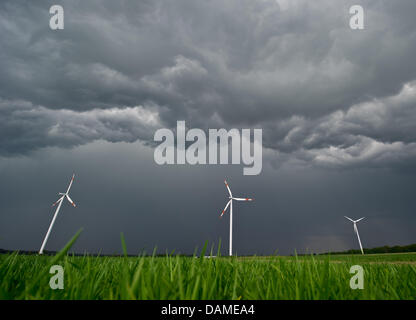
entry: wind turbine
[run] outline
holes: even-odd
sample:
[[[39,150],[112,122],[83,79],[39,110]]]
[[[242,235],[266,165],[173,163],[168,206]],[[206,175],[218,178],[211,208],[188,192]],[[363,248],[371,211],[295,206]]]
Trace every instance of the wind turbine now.
[[[39,253],[39,254],[43,254],[43,251],[51,231],[62,204],[65,198],[75,207],[77,206],[75,204],[69,196],[69,192],[71,187],[74,180],[74,173],[70,182],[67,190],[66,193],[60,193],[58,194],[62,196],[52,205],[52,207],[58,204],[57,208],[54,215],[48,230],[41,247]]]
[[[229,200],[226,205],[220,216],[220,218],[222,217],[229,206],[230,206],[230,231],[229,238],[230,236],[229,245],[229,256],[232,256],[232,225],[233,205],[233,200],[240,201],[252,201],[255,199],[247,198],[236,198],[232,196],[232,193],[228,184],[226,180],[224,182],[227,188],[229,195]]]
[[[360,238],[357,226],[356,227],[356,223],[364,219],[366,217],[363,217],[357,220],[354,220],[346,216],[344,216],[344,217],[352,222],[353,222],[354,226],[354,230],[357,235],[361,251],[363,255],[364,255],[364,254]]]

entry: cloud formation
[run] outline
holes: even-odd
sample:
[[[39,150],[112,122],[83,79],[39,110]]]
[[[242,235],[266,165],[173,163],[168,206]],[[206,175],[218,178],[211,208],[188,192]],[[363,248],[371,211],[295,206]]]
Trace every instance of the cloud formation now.
[[[101,139],[112,141],[152,141],[154,129],[160,126],[175,127],[177,120],[185,120],[190,126],[204,129],[241,127],[264,128],[264,147],[276,151],[280,156],[277,161],[297,161],[314,165],[345,167],[378,165],[392,167],[414,160],[416,136],[415,120],[416,40],[415,2],[411,0],[390,2],[368,1],[364,2],[366,30],[358,31],[349,30],[349,7],[352,1],[305,1],[243,0],[198,2],[126,1],[61,2],[65,10],[65,31],[49,30],[49,2],[25,2],[3,1],[0,5],[0,70],[1,156],[25,154],[46,146],[71,147]]]
[[[98,140],[105,140],[111,142],[133,142],[140,140],[147,142],[153,138],[152,132],[161,126],[160,125],[157,112],[141,106],[121,108],[101,109],[94,109],[87,111],[61,110],[55,110],[33,105],[27,102],[17,101],[0,101],[0,109],[2,113],[0,120],[1,133],[0,140],[0,154],[12,156],[19,154],[25,154],[30,151],[45,147],[53,146],[66,148],[81,145]]]
[[[381,166],[398,165],[412,161],[416,155],[415,130],[416,83],[414,82],[405,85],[402,91],[397,95],[385,98],[372,100],[355,105],[344,111],[338,110],[326,116],[314,120],[310,120],[297,116],[279,125],[286,128],[287,133],[282,139],[278,139],[275,148],[290,153],[294,153],[299,160],[310,161],[320,165],[339,166],[345,167],[358,165],[373,166]]]

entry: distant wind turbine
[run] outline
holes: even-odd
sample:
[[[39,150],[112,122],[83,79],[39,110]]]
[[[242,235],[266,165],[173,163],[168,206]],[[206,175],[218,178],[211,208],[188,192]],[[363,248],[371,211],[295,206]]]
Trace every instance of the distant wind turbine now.
[[[230,206],[230,226],[229,239],[230,237],[229,244],[229,256],[232,256],[232,225],[233,205],[233,200],[240,201],[252,201],[255,199],[247,198],[236,198],[232,196],[232,193],[228,184],[226,180],[224,181],[228,191],[229,195],[229,200],[226,205],[220,216],[221,217],[222,217],[229,206]]]
[[[75,207],[77,206],[75,204],[69,196],[69,192],[71,187],[74,180],[74,173],[73,175],[67,190],[66,193],[59,193],[61,196],[52,206],[58,205],[48,230],[41,247],[39,253],[39,254],[43,254],[43,251],[51,231],[62,204],[65,198]]]
[[[352,222],[353,222],[354,226],[354,230],[357,235],[357,236],[359,243],[362,254],[364,255],[364,254],[360,238],[358,230],[356,223],[364,219],[366,217],[363,217],[357,220],[354,220],[346,216],[344,216],[344,217]]]

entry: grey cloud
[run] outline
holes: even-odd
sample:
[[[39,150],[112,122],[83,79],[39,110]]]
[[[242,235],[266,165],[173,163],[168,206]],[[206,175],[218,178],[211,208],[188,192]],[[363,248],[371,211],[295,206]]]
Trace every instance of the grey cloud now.
[[[264,128],[264,147],[276,150],[287,159],[315,160],[334,156],[342,164],[350,158],[361,159],[357,164],[365,163],[369,158],[359,156],[375,145],[395,146],[395,152],[411,156],[415,136],[411,120],[415,113],[411,107],[397,111],[387,107],[404,86],[416,79],[414,57],[416,50],[416,22],[410,13],[416,10],[416,2],[403,0],[394,2],[364,1],[366,29],[358,32],[350,30],[348,25],[350,1],[317,1],[312,4],[307,0],[285,1],[229,1],[191,2],[129,1],[116,2],[110,1],[62,1],[65,11],[65,31],[52,32],[48,27],[50,1],[28,2],[4,2],[0,5],[1,53],[0,98],[4,101],[27,101],[38,108],[30,120],[35,135],[46,139],[28,139],[24,128],[16,124],[28,118],[19,118],[20,113],[2,110],[10,124],[2,131],[10,135],[2,139],[14,141],[2,145],[2,154],[25,152],[49,145],[66,146],[82,144],[99,138],[114,141],[151,140],[151,135],[127,124],[120,133],[116,130],[103,131],[101,120],[89,125],[91,132],[97,124],[96,134],[85,133],[83,125],[71,127],[75,138],[62,135],[51,139],[46,134],[53,124],[50,113],[60,118],[60,110],[72,110],[79,113],[78,121],[84,122],[91,110],[156,106],[160,123],[173,128],[178,120],[186,120],[189,126],[205,129],[212,127],[249,127]],[[374,105],[371,120],[363,112],[354,110],[382,99],[383,107]]]
[[[404,162],[411,162],[416,154],[416,132],[414,124],[416,115],[413,110],[416,105],[416,83],[412,82],[404,86],[403,90],[398,94],[387,98],[377,99],[351,106],[348,110],[335,112],[327,116],[312,121],[305,118],[292,118],[282,123],[279,127],[284,127],[286,133],[276,137],[276,144],[272,147],[294,154],[297,158],[307,161],[334,166],[354,166],[358,165],[379,166],[399,165]],[[273,135],[273,127],[269,133]]]
[[[59,110],[53,110],[38,106],[33,106],[30,102],[16,101],[0,101],[0,155],[9,155],[24,154],[42,147],[56,146],[61,147],[71,147],[84,144],[98,140],[106,140],[112,142],[133,142],[138,140],[149,141],[153,138],[153,133],[160,125],[157,110],[140,106],[123,108],[101,109],[94,109],[87,111]]]

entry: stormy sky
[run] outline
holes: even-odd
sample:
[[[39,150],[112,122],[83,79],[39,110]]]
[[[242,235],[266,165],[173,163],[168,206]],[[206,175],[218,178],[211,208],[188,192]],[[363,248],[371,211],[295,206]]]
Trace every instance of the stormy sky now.
[[[217,244],[222,239],[223,254],[227,253],[229,217],[218,218],[228,199],[223,181],[226,177],[235,195],[254,197],[255,202],[234,204],[234,251],[239,254],[261,254],[340,250],[359,247],[352,226],[343,216],[366,217],[358,226],[364,247],[416,243],[416,201],[413,184],[416,174],[416,27],[414,0],[338,0],[236,0],[46,1],[3,1],[0,7],[0,249],[38,250],[54,213],[51,205],[66,188],[72,173],[77,174],[70,196],[78,205],[76,209],[64,203],[47,245],[46,250],[58,250],[82,227],[83,232],[74,247],[75,252],[121,253],[120,232],[124,233],[129,253],[151,252],[156,245],[159,252],[191,253],[206,241]],[[185,120],[188,128],[263,129],[263,170],[259,176],[243,176],[242,165],[157,165],[154,160],[154,132],[160,128],[175,128],[178,120]],[[55,4],[63,5],[65,29],[52,31],[49,27],[49,8]],[[365,30],[352,30],[349,26],[349,7],[355,4],[363,5]]]

